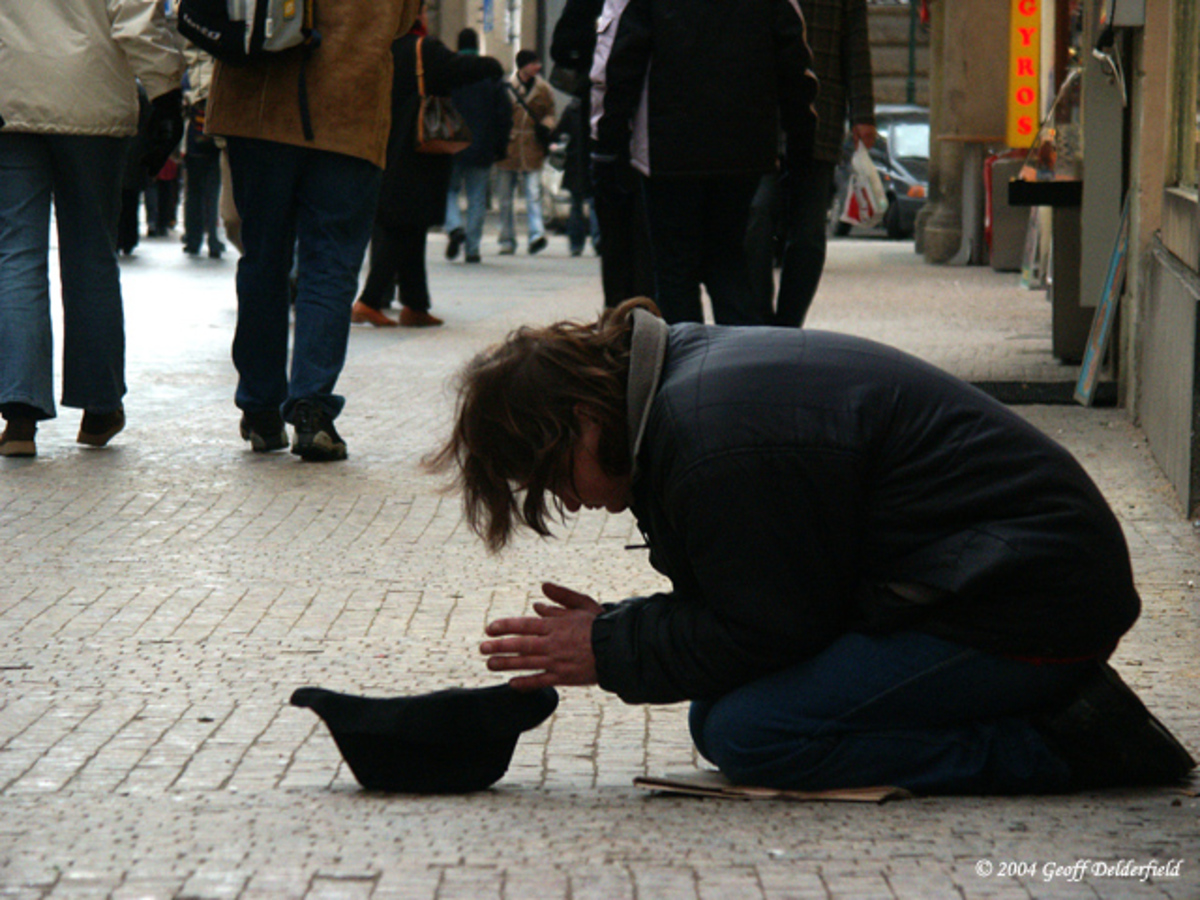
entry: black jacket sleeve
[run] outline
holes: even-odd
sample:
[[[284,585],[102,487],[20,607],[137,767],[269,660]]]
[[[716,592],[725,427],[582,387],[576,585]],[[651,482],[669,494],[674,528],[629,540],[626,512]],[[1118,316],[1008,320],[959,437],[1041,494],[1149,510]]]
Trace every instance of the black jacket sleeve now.
[[[817,653],[844,631],[853,611],[843,599],[851,595],[850,577],[854,570],[846,537],[858,531],[857,461],[851,457],[771,448],[716,457],[682,475],[654,472],[663,487],[661,497],[651,501],[652,562],[672,580],[672,591],[609,607],[594,623],[592,639],[600,686],[627,701],[661,703],[714,697]]]
[[[787,137],[788,155],[798,157],[811,155],[818,117],[813,106],[818,90],[817,78],[812,70],[812,53],[807,41],[804,19],[796,0],[772,0],[775,4],[776,66],[780,109],[781,125]]]
[[[550,50],[550,57],[555,64],[587,73],[591,68],[596,42],[596,23],[603,7],[603,0],[568,0],[554,29]]]
[[[495,80],[503,77],[503,68],[499,61],[491,57],[457,53],[435,38],[426,37],[422,43],[422,53],[424,65],[426,95],[448,96],[452,90],[481,80]]]

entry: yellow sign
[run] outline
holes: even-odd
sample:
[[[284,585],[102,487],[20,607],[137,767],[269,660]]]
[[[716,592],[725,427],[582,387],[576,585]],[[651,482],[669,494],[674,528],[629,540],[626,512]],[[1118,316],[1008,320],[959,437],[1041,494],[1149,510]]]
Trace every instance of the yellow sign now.
[[[1026,148],[1032,146],[1038,128],[1039,118],[1038,100],[1039,82],[1041,11],[1042,0],[1012,0],[1010,24],[1010,58],[1007,114],[1007,145],[1014,148]]]

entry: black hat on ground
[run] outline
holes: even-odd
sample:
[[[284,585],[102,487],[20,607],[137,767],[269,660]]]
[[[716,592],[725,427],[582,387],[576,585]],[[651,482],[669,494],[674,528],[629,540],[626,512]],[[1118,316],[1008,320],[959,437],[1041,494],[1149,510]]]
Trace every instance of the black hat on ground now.
[[[520,692],[504,684],[485,688],[454,688],[421,695],[389,698],[367,698],[311,687],[298,688],[290,698],[291,705],[310,708],[324,721],[357,781],[368,790],[413,793],[464,793],[486,789],[505,774],[520,734],[541,724],[555,711],[559,694],[552,688]]]

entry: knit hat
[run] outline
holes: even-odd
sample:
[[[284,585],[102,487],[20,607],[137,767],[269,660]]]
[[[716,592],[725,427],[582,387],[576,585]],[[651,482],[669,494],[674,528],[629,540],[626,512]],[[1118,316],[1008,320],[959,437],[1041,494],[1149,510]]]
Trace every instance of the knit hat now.
[[[457,48],[459,52],[478,52],[479,44],[478,35],[474,29],[469,27],[461,30],[458,35],[457,42]]]
[[[524,49],[519,51],[516,57],[516,68],[520,69],[531,63],[540,61],[538,55],[532,50]]]
[[[362,787],[371,790],[411,793],[464,793],[486,789],[504,776],[521,733],[538,726],[555,711],[559,696],[552,687],[520,692],[504,684],[485,688],[455,688],[422,695],[388,698],[370,698],[339,693],[315,687],[298,688],[290,698],[291,705],[310,708],[325,722],[341,754]]]

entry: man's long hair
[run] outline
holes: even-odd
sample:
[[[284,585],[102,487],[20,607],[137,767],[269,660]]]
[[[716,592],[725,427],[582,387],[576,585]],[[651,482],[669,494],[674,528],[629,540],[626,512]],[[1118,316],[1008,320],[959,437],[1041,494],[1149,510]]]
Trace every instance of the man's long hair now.
[[[504,342],[480,353],[464,367],[457,379],[457,410],[452,434],[443,447],[424,462],[432,472],[454,471],[451,488],[462,491],[466,521],[493,553],[502,549],[520,524],[546,537],[552,507],[560,519],[564,511],[556,494],[571,482],[574,444],[581,434],[576,408],[581,407],[601,426],[599,462],[607,474],[618,477],[631,472],[626,405],[633,309],[644,308],[658,315],[655,305],[646,298],[633,298],[588,324],[563,321],[543,327],[524,326],[510,333]]]

